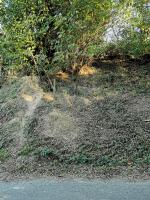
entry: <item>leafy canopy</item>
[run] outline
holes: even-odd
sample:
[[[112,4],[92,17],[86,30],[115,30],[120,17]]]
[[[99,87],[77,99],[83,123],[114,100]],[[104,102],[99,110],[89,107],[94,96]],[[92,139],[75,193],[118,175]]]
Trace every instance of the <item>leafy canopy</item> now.
[[[133,54],[142,54],[149,51],[149,25],[149,9],[146,8],[147,1],[142,0],[136,1],[122,0],[118,1],[112,0],[111,1],[105,0],[48,0],[0,0],[0,16],[2,33],[0,37],[0,53],[6,70],[14,69],[17,71],[23,70],[27,72],[35,71],[39,72],[43,70],[53,71],[73,65],[75,63],[80,63],[94,56],[104,53],[109,45],[105,42],[104,37],[106,30],[109,26],[113,26],[114,20],[114,16],[121,14],[122,20],[131,25],[125,27],[123,32],[121,30],[122,39],[117,41],[117,48],[126,53]],[[139,28],[140,32],[136,32],[134,28]]]

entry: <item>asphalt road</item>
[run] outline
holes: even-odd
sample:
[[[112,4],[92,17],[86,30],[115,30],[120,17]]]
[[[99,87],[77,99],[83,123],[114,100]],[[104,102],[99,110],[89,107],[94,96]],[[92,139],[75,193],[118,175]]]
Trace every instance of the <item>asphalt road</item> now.
[[[105,181],[107,182],[97,180],[93,181],[73,180],[56,180],[58,179],[48,180],[40,179],[38,180],[29,181],[7,182],[0,182],[0,200],[150,200],[150,181],[142,182],[128,182],[116,180],[110,181]]]

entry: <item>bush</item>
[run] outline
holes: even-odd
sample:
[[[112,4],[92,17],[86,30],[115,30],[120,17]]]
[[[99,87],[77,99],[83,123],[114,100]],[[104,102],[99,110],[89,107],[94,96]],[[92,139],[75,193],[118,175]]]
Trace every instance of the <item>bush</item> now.
[[[88,1],[87,0],[81,1],[65,1],[61,0],[51,1],[47,1],[43,0],[39,1],[30,1],[26,2],[25,0],[18,1],[14,0],[8,3],[4,0],[0,3],[0,13],[2,20],[2,29],[4,33],[1,38],[1,50],[0,54],[3,56],[4,65],[9,67],[9,69],[14,69],[17,71],[23,68],[39,71],[44,67],[45,70],[54,70],[54,68],[69,66],[75,62],[80,61],[82,57],[87,56],[88,54],[92,56],[96,50],[97,41],[103,32],[102,24],[110,17],[109,12],[111,8],[111,2],[105,1],[102,5],[98,0]]]
[[[1,150],[0,148],[0,161],[5,161],[9,156],[9,154],[7,150],[2,148]]]
[[[148,42],[149,44],[148,31],[148,12],[144,5],[145,5],[143,0],[138,1],[138,5],[135,1],[123,1],[118,3],[117,1],[104,1],[94,0],[90,1],[86,0],[81,1],[77,0],[66,1],[62,0],[53,0],[49,1],[45,0],[28,1],[22,0],[11,0],[13,1],[2,0],[0,3],[0,12],[2,33],[0,37],[0,54],[3,59],[3,64],[5,71],[18,72],[22,71],[25,73],[29,74],[33,72],[39,73],[44,71],[49,73],[63,69],[75,64],[82,64],[94,56],[97,56],[104,53],[107,49],[107,45],[104,41],[104,37],[103,37],[108,26],[114,17],[114,11],[116,15],[122,11],[123,20],[125,20],[130,24],[130,28],[123,34],[123,40],[118,43],[116,47],[120,49],[125,53],[139,55],[149,51]],[[142,34],[134,33],[132,30],[136,27],[140,28]],[[137,12],[137,17],[133,17],[133,11]]]

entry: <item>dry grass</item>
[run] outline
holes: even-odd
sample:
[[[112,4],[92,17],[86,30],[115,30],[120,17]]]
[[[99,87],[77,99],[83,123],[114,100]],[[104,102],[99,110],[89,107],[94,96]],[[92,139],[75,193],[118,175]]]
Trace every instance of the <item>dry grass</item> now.
[[[80,69],[79,74],[81,76],[87,76],[91,75],[96,74],[96,70],[97,71],[94,67],[87,66],[89,65],[85,65]]]
[[[119,67],[114,70],[106,69],[97,69],[96,73],[89,76],[78,77],[77,87],[74,89],[74,83],[70,82],[57,82],[57,92],[54,99],[50,93],[44,93],[42,89],[37,85],[35,90],[31,85],[36,85],[35,82],[28,84],[22,80],[16,82],[1,89],[0,94],[1,101],[0,108],[1,109],[0,116],[0,147],[10,155],[3,163],[2,178],[4,178],[5,172],[15,176],[19,174],[33,174],[37,175],[42,174],[57,175],[72,174],[80,176],[100,177],[125,176],[148,177],[150,172],[149,170],[150,162],[150,125],[149,121],[150,117],[149,113],[150,107],[150,73],[148,65],[140,68],[129,68]],[[21,147],[18,140],[19,134],[23,134],[24,139]],[[26,95],[33,96],[33,101],[27,101]],[[26,94],[23,99],[20,94]]]

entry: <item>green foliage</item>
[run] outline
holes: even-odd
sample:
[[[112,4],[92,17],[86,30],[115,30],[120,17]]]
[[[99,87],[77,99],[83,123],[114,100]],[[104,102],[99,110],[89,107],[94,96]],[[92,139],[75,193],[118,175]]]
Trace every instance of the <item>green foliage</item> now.
[[[38,156],[40,158],[48,158],[54,160],[59,158],[58,154],[56,150],[52,148],[48,148],[46,145],[46,147],[42,147],[38,149],[34,152],[34,155]]]
[[[34,149],[34,147],[33,146],[25,145],[20,151],[18,154],[19,155],[26,156],[30,154]]]
[[[150,9],[148,6],[148,1],[143,0],[137,1],[125,1],[121,4],[119,5],[118,12],[121,12],[122,23],[127,24],[121,32],[122,39],[117,41],[116,46],[122,53],[137,57],[148,53],[150,52],[150,45],[149,47],[150,39],[149,35],[150,31],[149,24],[149,19]]]
[[[24,69],[27,71],[35,70],[39,72],[44,69],[47,70],[57,70],[61,67],[66,67],[77,62],[81,62],[82,58],[89,56],[93,56],[97,51],[101,37],[105,28],[101,25],[110,18],[111,2],[105,1],[102,3],[97,0],[87,1],[88,0],[80,1],[76,0],[70,1],[64,1],[60,0],[54,1],[37,0],[33,2],[31,0],[27,2],[24,0],[17,1],[17,0],[10,1],[2,0],[0,4],[0,13],[2,24],[3,35],[1,36],[0,53],[2,56],[5,67],[8,66],[9,70],[12,69],[19,70]]]
[[[0,151],[0,161],[5,161],[9,156],[9,154],[7,150],[3,148],[1,148]]]
[[[75,0],[68,1],[60,0],[50,0],[52,1],[42,0],[29,1],[21,0],[0,0],[0,6],[1,28],[3,34],[0,35],[0,55],[3,59],[3,64],[6,71],[22,71],[30,73],[34,71],[39,73],[44,70],[49,72],[56,71],[61,68],[66,68],[74,63],[81,64],[94,56],[105,53],[107,45],[104,41],[104,34],[109,24],[113,21],[114,15],[119,15],[120,12],[122,16],[122,20],[131,25],[126,28],[122,35],[123,39],[117,43],[117,48],[121,49],[124,53],[137,55],[149,52],[149,9],[145,8],[146,1],[142,0],[138,1],[132,1],[126,0],[118,2],[113,0],[109,1],[105,0],[101,1],[97,0],[81,0],[83,1]],[[135,32],[134,28],[139,28],[141,32],[139,33]],[[137,17],[133,17],[133,11],[136,12]]]
[[[69,162],[77,164],[80,164],[91,163],[92,159],[93,158],[89,158],[91,157],[83,153],[77,153],[73,155],[69,158]]]

